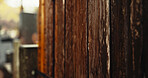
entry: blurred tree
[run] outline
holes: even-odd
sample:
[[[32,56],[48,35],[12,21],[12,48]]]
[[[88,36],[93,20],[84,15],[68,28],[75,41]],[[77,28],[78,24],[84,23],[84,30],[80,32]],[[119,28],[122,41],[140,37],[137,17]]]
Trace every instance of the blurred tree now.
[[[19,6],[18,8],[14,8],[9,6],[3,1],[4,2],[1,2],[0,7],[0,11],[1,13],[0,14],[1,20],[5,20],[9,21],[13,20],[14,22],[18,22],[19,20],[19,16],[20,10]],[[1,1],[1,0],[0,0],[0,1]]]
[[[0,3],[4,1],[2,0],[0,0]]]

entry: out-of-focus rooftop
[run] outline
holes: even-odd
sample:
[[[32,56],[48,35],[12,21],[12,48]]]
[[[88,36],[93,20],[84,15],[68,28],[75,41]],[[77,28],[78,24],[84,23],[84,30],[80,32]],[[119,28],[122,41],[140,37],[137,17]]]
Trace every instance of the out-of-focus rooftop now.
[[[7,74],[12,74],[12,55],[14,52],[14,40],[19,40],[21,44],[25,44],[28,43],[32,44],[37,42],[37,35],[36,18],[38,10],[39,4],[39,0],[0,0],[0,75],[3,68],[9,71]],[[28,41],[26,40],[24,39],[28,39]],[[28,38],[25,37],[28,36]],[[1,75],[0,77],[1,78]]]

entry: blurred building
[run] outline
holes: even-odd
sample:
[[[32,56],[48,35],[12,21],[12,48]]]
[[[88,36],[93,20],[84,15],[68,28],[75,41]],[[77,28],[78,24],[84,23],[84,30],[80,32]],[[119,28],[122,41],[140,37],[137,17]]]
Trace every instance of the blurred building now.
[[[20,38],[22,43],[25,44],[31,44],[35,43],[34,40],[35,35],[37,35],[37,21],[36,23],[37,19],[37,14],[29,13],[23,13],[23,11],[20,15]]]

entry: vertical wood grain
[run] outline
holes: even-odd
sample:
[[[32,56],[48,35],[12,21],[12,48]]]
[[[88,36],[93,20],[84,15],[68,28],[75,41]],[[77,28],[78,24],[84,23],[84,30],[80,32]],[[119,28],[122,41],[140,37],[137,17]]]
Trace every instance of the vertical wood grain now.
[[[38,41],[39,46],[38,51],[38,70],[41,70],[41,65],[40,67],[41,63],[41,55],[40,57],[41,53],[41,48],[40,50],[41,42],[41,25],[40,27],[41,23],[41,19],[40,21],[41,15],[41,6],[39,5],[38,17],[37,22],[38,20],[37,25],[38,30],[37,28],[38,32],[38,37],[39,41],[38,39],[39,43]],[[41,3],[41,0],[38,2]]]
[[[99,0],[101,1],[95,0],[88,0],[88,24],[89,32],[88,30],[89,34],[89,44],[88,42],[89,46],[89,78],[110,78],[110,34],[109,11],[109,0],[103,1],[105,0]]]
[[[126,0],[117,1],[115,0],[111,0],[111,42],[112,40],[111,45],[111,77],[124,78],[142,78],[141,60],[143,43],[143,38],[142,31],[143,33],[142,24],[142,0],[130,0],[132,1]]]
[[[60,78],[117,78],[136,78],[134,77],[141,78],[142,76],[141,64],[142,46],[143,34],[142,23],[142,0],[46,0],[45,7],[45,15],[46,15],[44,32],[45,34],[43,39],[45,40],[45,53],[47,72],[51,77]],[[53,2],[53,1],[55,1],[55,6]]]
[[[54,42],[53,37],[54,32],[53,31],[54,29],[53,24],[54,26],[53,21],[53,17],[54,19],[53,13],[53,9],[54,3],[53,5],[53,0],[45,0],[45,8],[46,18],[45,19],[46,23],[45,27],[46,26],[44,30],[45,30],[45,49],[46,57],[45,55],[46,61],[46,73],[49,77],[53,77],[54,73],[54,67],[53,64],[54,66],[53,62],[54,61],[53,58],[54,60],[53,52],[53,47],[54,49],[53,44],[54,44],[53,40]]]
[[[128,53],[132,53],[131,52],[128,48],[129,47],[128,42],[129,37],[128,36],[130,24],[129,26],[129,11],[130,9],[129,4],[130,4],[129,0],[111,0],[111,77],[114,78],[128,78],[127,73],[128,69],[129,71],[130,69],[129,70],[127,66],[128,64]]]
[[[65,77],[68,78],[87,78],[88,76],[88,72],[87,67],[88,63],[87,56],[87,0],[75,0],[69,1],[71,0],[66,0],[66,29],[65,27],[66,31],[66,35],[65,36],[66,38],[65,47],[66,45],[65,49],[66,53],[65,51]]]
[[[130,47],[131,45],[132,56],[128,56],[133,58],[130,58],[132,63],[131,65],[132,69],[131,73],[127,73],[130,75],[131,75],[131,77],[129,76],[131,78],[142,78],[142,67],[141,63],[142,64],[141,60],[142,56],[143,42],[143,33],[142,18],[142,0],[131,0],[130,7],[130,30],[131,34],[130,36],[132,37],[130,38],[131,40],[130,39],[131,43]],[[130,66],[129,64],[128,66]]]
[[[87,0],[80,0],[82,1],[77,0],[69,1],[67,0],[66,3],[66,42],[65,47],[66,45],[65,66],[65,77],[67,78],[71,77],[69,78],[86,78],[88,77],[87,62],[88,64],[87,59]]]
[[[44,1],[46,0],[40,0],[39,12],[38,17],[38,28],[39,40],[39,44],[38,57],[38,70],[39,70],[44,73],[46,72],[45,63],[46,65],[45,60],[45,41],[44,43],[45,39],[45,29],[44,31],[45,27],[45,10]]]
[[[64,5],[65,5],[63,1],[65,0],[55,0],[55,75],[54,73],[55,76],[53,77],[58,78],[64,78]]]
[[[88,66],[87,60],[88,62],[87,57],[87,0],[75,0],[74,5],[75,6],[74,9],[74,17],[73,19],[75,20],[72,31],[73,33],[73,43],[72,47],[73,53],[75,53],[75,78],[86,78],[88,77],[88,73],[89,71],[87,69],[87,64]]]
[[[65,9],[65,16],[66,14],[65,18],[66,16],[65,20],[66,19],[65,23],[66,21],[65,32],[65,78],[74,78],[75,76],[74,77],[75,73],[75,66],[74,68],[75,64],[74,66],[75,62],[75,53],[72,49],[73,41],[73,32],[72,32],[74,25],[75,27],[74,22],[75,22],[74,15],[75,14],[74,9],[74,0],[66,0],[65,5],[66,6]]]

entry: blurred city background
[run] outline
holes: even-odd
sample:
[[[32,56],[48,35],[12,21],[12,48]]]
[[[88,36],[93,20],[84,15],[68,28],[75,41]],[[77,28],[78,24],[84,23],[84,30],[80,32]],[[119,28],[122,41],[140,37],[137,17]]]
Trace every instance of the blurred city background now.
[[[4,73],[10,75],[6,75],[10,77],[5,77],[6,78],[11,78],[12,76],[12,62],[13,57],[12,57],[14,50],[14,41],[17,41],[21,43],[19,44],[36,44],[38,43],[37,32],[37,16],[39,4],[39,0],[0,0],[0,78],[4,78],[4,77]]]

